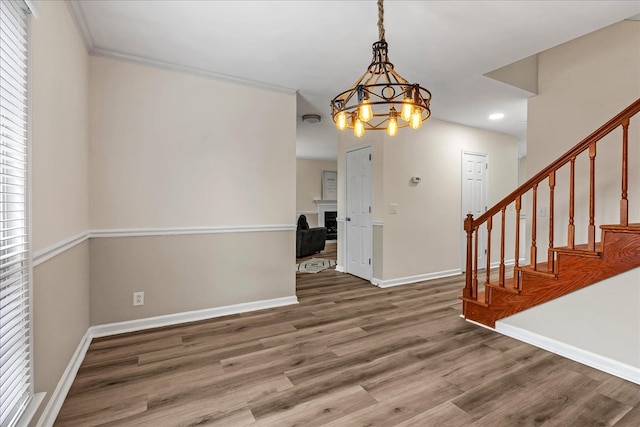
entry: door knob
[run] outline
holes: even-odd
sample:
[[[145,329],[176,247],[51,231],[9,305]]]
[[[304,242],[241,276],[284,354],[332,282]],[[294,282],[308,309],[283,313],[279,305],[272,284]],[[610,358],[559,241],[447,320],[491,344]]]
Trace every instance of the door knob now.
[[[346,221],[351,221],[351,218],[350,217],[346,217]]]

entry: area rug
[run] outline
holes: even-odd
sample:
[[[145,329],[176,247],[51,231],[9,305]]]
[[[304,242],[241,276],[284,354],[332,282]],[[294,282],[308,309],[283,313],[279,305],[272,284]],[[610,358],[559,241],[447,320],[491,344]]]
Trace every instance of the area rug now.
[[[296,271],[303,273],[317,273],[324,270],[336,265],[336,261],[327,259],[315,258],[308,261],[296,264]]]

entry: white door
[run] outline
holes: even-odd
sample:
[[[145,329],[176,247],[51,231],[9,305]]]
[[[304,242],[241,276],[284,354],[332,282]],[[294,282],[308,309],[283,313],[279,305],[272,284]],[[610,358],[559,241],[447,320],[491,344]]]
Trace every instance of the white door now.
[[[483,153],[477,153],[463,152],[462,157],[462,217],[463,223],[468,213],[472,213],[475,220],[487,210],[487,184],[488,162],[488,155]],[[482,226],[480,232],[478,244],[478,267],[483,269],[486,265],[486,227]],[[462,269],[466,270],[466,232],[462,231]]]
[[[346,228],[346,272],[367,280],[371,280],[372,274],[372,215],[371,211],[372,191],[372,179],[371,146],[346,152],[346,216],[345,220]]]

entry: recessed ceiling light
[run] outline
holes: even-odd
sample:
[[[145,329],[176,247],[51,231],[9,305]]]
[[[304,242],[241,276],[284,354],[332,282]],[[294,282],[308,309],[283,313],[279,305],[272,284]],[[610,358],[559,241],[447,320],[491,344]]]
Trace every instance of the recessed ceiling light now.
[[[499,120],[503,118],[504,118],[504,113],[494,113],[489,116],[490,121],[491,120]]]

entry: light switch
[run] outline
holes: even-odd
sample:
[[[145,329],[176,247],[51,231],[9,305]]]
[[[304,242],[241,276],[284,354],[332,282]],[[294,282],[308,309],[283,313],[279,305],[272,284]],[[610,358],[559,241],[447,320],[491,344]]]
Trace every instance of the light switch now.
[[[541,217],[546,217],[546,206],[540,206],[542,207],[538,207],[538,216]]]
[[[388,205],[390,206],[389,207],[388,210],[389,214],[397,214],[398,212],[398,204],[392,203]]]

